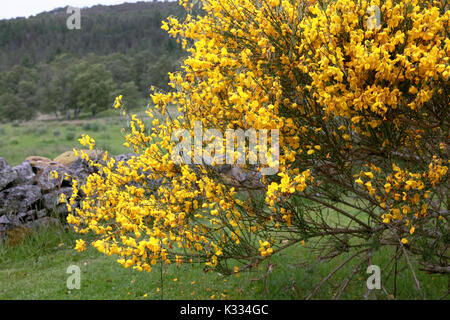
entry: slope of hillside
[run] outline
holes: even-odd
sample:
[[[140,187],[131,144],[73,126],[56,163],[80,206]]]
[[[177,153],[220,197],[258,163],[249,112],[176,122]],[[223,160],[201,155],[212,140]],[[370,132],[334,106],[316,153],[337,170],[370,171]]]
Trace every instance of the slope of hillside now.
[[[81,30],[69,30],[66,23],[69,16],[66,12],[66,8],[60,8],[28,18],[20,18],[8,20],[0,20],[0,123],[16,120],[30,120],[41,114],[50,114],[66,119],[77,118],[82,112],[91,112],[93,116],[111,106],[116,95],[123,94],[128,108],[143,106],[152,85],[162,90],[171,90],[168,86],[168,73],[178,69],[180,59],[184,53],[177,42],[161,29],[161,21],[170,16],[181,17],[185,15],[185,10],[175,2],[138,2],[112,6],[99,5],[81,10]]]
[[[78,57],[91,53],[105,55],[113,52],[126,53],[135,53],[142,50],[148,50],[156,54],[174,53],[178,48],[175,41],[167,36],[166,32],[160,29],[161,21],[171,15],[178,16],[184,15],[184,9],[175,2],[138,2],[112,6],[104,6],[100,5],[81,10],[81,30],[69,30],[66,25],[66,21],[69,16],[66,12],[66,8],[60,8],[50,12],[43,13],[27,19],[21,18],[6,20],[0,20],[0,72],[18,64],[33,65],[43,61],[49,61],[61,53],[69,53]]]

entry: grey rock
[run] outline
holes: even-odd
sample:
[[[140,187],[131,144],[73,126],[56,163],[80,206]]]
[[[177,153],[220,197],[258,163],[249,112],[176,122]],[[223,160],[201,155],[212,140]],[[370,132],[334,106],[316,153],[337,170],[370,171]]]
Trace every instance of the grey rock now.
[[[10,221],[6,215],[4,215],[0,217],[0,224],[10,224]]]
[[[2,190],[17,178],[17,174],[9,164],[2,158],[0,158],[0,191]]]
[[[13,216],[9,217],[6,215],[4,215],[0,217],[0,245],[4,239],[5,235],[7,231],[16,228],[20,224],[18,220]]]
[[[59,220],[55,218],[49,217],[44,217],[27,223],[23,225],[25,227],[30,228],[34,228],[36,229],[51,226],[60,226],[61,224]]]
[[[216,167],[212,167],[216,172],[220,173],[225,182],[231,185],[238,187],[254,189],[262,189],[266,187],[261,181],[262,177],[261,173],[254,168],[243,168],[237,165],[223,165]]]
[[[58,216],[67,216],[69,213],[69,211],[67,207],[67,204],[60,204],[54,209],[54,213]],[[78,206],[78,202],[75,201],[73,207],[77,207]]]
[[[17,174],[17,177],[15,181],[15,185],[32,184],[34,184],[36,175],[35,174],[29,161],[26,160],[21,164],[12,168]]]
[[[244,171],[241,167],[237,166],[233,166],[235,167],[232,167],[228,174],[235,178],[238,182],[244,182],[247,178],[246,171]]]
[[[21,213],[17,215],[18,220],[22,223],[29,222],[34,220],[37,219],[37,211],[35,210],[29,210],[29,211]]]
[[[46,209],[43,209],[36,212],[36,218],[39,219],[44,217],[48,215],[48,213]]]
[[[42,198],[44,208],[48,209],[49,211],[53,210],[58,206],[60,205],[60,198],[62,194],[64,194],[69,198],[72,194],[72,188],[70,187],[64,187],[66,188],[61,188],[44,195]]]
[[[30,214],[32,216],[35,212],[35,210],[29,210],[31,211],[19,213],[16,217],[19,221],[26,221]]]
[[[217,171],[216,172],[220,173],[224,173],[228,172],[232,169],[232,165],[228,164],[220,164],[222,165],[218,165],[213,168]]]
[[[0,192],[0,214],[13,213],[19,213],[25,211],[32,205],[36,203],[41,197],[41,191],[39,187],[34,185],[27,185],[25,186],[19,186],[4,190],[5,191]]]
[[[9,231],[7,230],[12,230],[35,220],[35,210],[31,210],[27,212],[23,212],[16,215],[12,214],[4,215],[0,217],[0,239],[2,236],[1,232],[2,233]]]
[[[69,170],[65,167],[62,166],[58,167],[45,167],[38,172],[37,177],[38,175],[37,182],[39,186],[42,190],[43,192],[47,192],[53,190],[57,188],[63,183],[66,173],[69,173]],[[53,170],[54,172],[55,170],[58,174],[58,178],[55,179],[52,175]]]
[[[20,225],[21,223],[19,219],[16,215],[6,215],[6,214],[0,217],[0,225],[1,225],[5,226],[8,230],[13,228],[16,226]]]
[[[125,163],[132,158],[138,155],[134,154],[135,153],[126,153],[128,154],[124,154],[116,156],[114,158],[116,162],[117,163],[123,161],[125,162],[123,163]]]
[[[89,175],[95,172],[95,168],[91,167],[85,160],[81,159],[81,157],[78,157],[75,161],[68,166],[68,172],[69,170],[71,176],[76,179],[78,180],[82,180],[86,179]]]

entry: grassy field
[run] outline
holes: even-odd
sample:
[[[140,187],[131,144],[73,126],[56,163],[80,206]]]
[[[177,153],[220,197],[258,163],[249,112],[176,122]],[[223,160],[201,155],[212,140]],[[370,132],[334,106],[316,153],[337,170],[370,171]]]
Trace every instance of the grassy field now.
[[[31,234],[18,246],[0,245],[0,299],[208,299],[304,299],[324,277],[349,256],[344,255],[329,261],[316,261],[308,247],[314,243],[292,247],[271,258],[272,272],[267,274],[267,263],[239,276],[225,276],[212,272],[204,273],[202,265],[167,266],[163,268],[163,276],[161,281],[161,270],[158,266],[149,274],[123,268],[114,258],[103,255],[91,248],[82,254],[73,250],[75,240],[80,236],[62,227],[53,228]],[[30,155],[54,158],[63,152],[81,147],[77,140],[84,132],[96,140],[98,148],[109,151],[113,155],[129,152],[123,145],[124,139],[121,129],[127,126],[126,120],[116,110],[109,110],[99,115],[98,119],[83,118],[76,121],[57,121],[45,120],[0,125],[0,155],[13,165],[19,164]],[[440,299],[449,291],[449,279],[445,276],[429,276],[417,271],[426,299]],[[403,257],[399,262],[399,275],[397,285],[398,299],[420,299],[410,272]],[[317,299],[331,299],[344,278],[354,271],[354,265],[348,264],[334,275],[312,298]],[[368,276],[363,269],[355,274],[341,299],[363,299],[367,291],[366,280]],[[81,268],[81,290],[67,290],[66,283],[68,277],[67,268],[75,264]],[[372,260],[374,264],[387,260],[394,254],[387,249],[376,253]],[[393,284],[391,280],[384,284],[388,291],[392,292]],[[391,298],[379,290],[376,295],[380,299]],[[143,116],[143,110],[134,111]]]
[[[170,266],[163,268],[163,279],[161,283],[161,269],[157,267],[150,273],[141,272],[124,268],[116,262],[116,258],[104,255],[91,248],[82,253],[73,250],[74,242],[80,236],[60,227],[52,227],[30,235],[19,245],[12,247],[6,245],[0,246],[0,299],[183,299],[304,299],[320,280],[345,259],[345,256],[328,262],[320,262],[308,267],[302,266],[306,262],[315,262],[305,246],[294,247],[271,258],[274,270],[267,275],[267,265],[261,265],[250,273],[243,273],[238,276],[223,276],[217,273],[205,273],[201,265]],[[448,292],[448,279],[443,276],[429,276],[419,273],[419,278],[427,299],[439,299]],[[365,299],[367,274],[362,269],[353,279],[340,299]],[[336,274],[314,295],[313,299],[330,299],[343,278],[353,270],[352,265],[348,265]],[[406,267],[399,275],[398,284],[398,299],[419,299],[409,271]],[[81,290],[68,290],[66,284],[68,276],[67,268],[72,265],[77,265],[81,271]],[[388,252],[382,252],[374,257],[374,264],[379,259],[388,259]],[[378,299],[388,299],[386,295],[378,290],[377,295]],[[405,268],[405,261],[400,261],[399,269]],[[392,283],[385,283],[387,289],[392,290]]]
[[[23,160],[29,156],[41,156],[53,159],[65,151],[69,151],[75,148],[84,148],[77,142],[83,133],[88,134],[96,140],[97,147],[103,150],[108,150],[110,154],[115,155],[130,152],[127,148],[122,145],[125,141],[121,129],[127,126],[127,122],[125,118],[121,116],[119,111],[113,110],[107,110],[99,115],[98,119],[94,119],[87,117],[84,119],[68,121],[54,120],[36,120],[22,123],[16,122],[5,124],[0,124],[0,157],[4,158],[12,165],[20,164]],[[143,115],[146,114],[141,110],[137,110],[136,113]]]

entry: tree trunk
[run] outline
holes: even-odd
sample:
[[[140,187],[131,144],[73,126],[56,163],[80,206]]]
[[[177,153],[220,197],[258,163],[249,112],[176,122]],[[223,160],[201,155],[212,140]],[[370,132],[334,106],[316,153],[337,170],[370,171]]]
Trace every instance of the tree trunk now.
[[[74,120],[78,120],[79,116],[79,112],[80,112],[79,108],[75,108],[77,109],[74,109]]]

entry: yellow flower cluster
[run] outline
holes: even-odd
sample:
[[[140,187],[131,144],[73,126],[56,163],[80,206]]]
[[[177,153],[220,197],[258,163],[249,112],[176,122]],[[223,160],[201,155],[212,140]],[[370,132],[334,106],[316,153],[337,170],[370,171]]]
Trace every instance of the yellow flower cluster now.
[[[80,238],[80,240],[76,240],[76,244],[75,249],[76,250],[80,252],[82,252],[86,250],[86,244],[83,239],[82,241]]]
[[[375,128],[382,125],[383,120],[396,115],[395,108],[408,108],[415,113],[421,114],[421,107],[433,97],[433,82],[449,79],[450,69],[448,54],[450,50],[450,42],[446,35],[449,25],[450,11],[440,14],[439,7],[428,5],[424,2],[416,0],[406,1],[363,1],[339,0],[330,2],[326,10],[322,10],[319,4],[309,8],[314,17],[302,21],[301,26],[304,42],[297,47],[298,53],[303,59],[298,68],[311,76],[313,81],[309,87],[327,115],[333,114],[347,118],[363,132],[370,135],[370,128]],[[380,28],[359,28],[360,25],[365,25],[369,16],[367,11],[374,6],[380,6],[382,21]]]
[[[116,98],[114,104],[114,108],[117,109],[121,107],[122,106],[122,102],[123,96],[121,95],[117,97]]]
[[[178,40],[190,55],[183,60],[182,71],[170,75],[170,84],[174,90],[168,93],[154,92],[151,97],[156,110],[149,109],[147,113],[153,119],[151,129],[135,116],[131,118],[125,145],[137,154],[125,163],[105,158],[106,164],[90,163],[100,169],[79,186],[75,182],[68,204],[72,212],[67,219],[79,233],[93,232],[100,238],[92,244],[102,253],[118,255],[123,266],[148,271],[159,261],[166,263],[203,262],[210,268],[221,266],[221,261],[238,256],[254,263],[274,253],[291,231],[302,240],[306,222],[301,220],[302,211],[295,208],[304,204],[298,197],[319,201],[322,207],[330,203],[317,197],[341,200],[333,193],[339,188],[358,194],[372,209],[374,202],[382,213],[373,220],[388,223],[394,220],[406,223],[411,234],[428,209],[430,194],[441,187],[446,178],[446,144],[438,148],[427,139],[433,137],[443,143],[449,135],[438,121],[448,110],[432,104],[444,100],[443,86],[448,85],[450,41],[448,37],[449,12],[434,1],[402,0],[369,1],[363,0],[306,1],[300,0],[202,0],[203,16],[191,16],[192,2],[182,0],[188,13],[183,23],[170,16],[161,27]],[[214,168],[198,165],[176,164],[170,156],[176,144],[170,137],[179,129],[192,130],[199,121],[204,128],[233,129],[278,129],[280,133],[279,173],[262,179],[266,187],[256,191],[242,189],[225,181]],[[373,5],[380,8],[381,24],[375,28],[366,27]],[[92,149],[95,142],[85,134],[80,142]],[[80,209],[72,206],[82,193]],[[113,107],[120,108],[122,99],[118,96]],[[429,166],[424,173],[423,158]],[[262,205],[255,202],[258,197],[262,198]],[[247,164],[243,169],[256,169]]]
[[[261,252],[261,256],[266,257],[266,256],[270,256],[273,252],[274,251],[272,247],[271,247],[269,242],[267,241],[262,242],[261,240],[259,241],[260,245],[259,251]]]
[[[394,221],[402,221],[409,229],[410,234],[414,233],[416,228],[415,225],[420,224],[422,219],[427,217],[428,209],[428,202],[430,197],[431,189],[438,183],[445,180],[448,171],[448,167],[442,164],[443,160],[435,157],[428,167],[428,172],[418,173],[413,173],[401,168],[395,164],[392,164],[392,173],[388,175],[385,179],[377,178],[381,173],[380,169],[373,165],[368,165],[371,171],[361,171],[355,182],[368,191],[371,196],[377,201],[382,212],[386,212],[381,215],[384,223],[388,224]]]
[[[95,140],[90,137],[89,135],[83,133],[82,138],[78,139],[81,145],[90,147],[89,148],[89,150],[92,150],[95,145]],[[88,157],[86,156],[88,155],[84,154],[84,158]],[[75,152],[76,154],[76,151]]]

